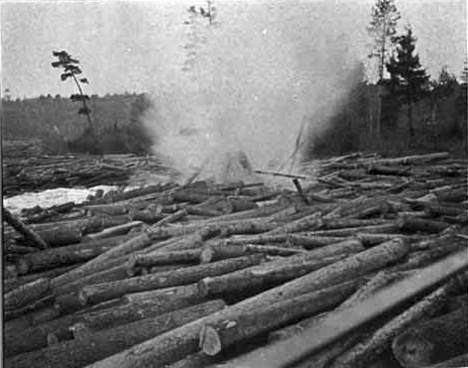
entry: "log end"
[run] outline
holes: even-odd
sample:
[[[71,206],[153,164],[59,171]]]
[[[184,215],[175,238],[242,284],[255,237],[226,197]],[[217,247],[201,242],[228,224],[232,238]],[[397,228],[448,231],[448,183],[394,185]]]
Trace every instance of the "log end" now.
[[[15,265],[15,268],[18,275],[23,275],[27,274],[30,268],[30,262],[29,262],[23,257],[19,259],[18,260]]]
[[[392,350],[399,363],[405,368],[429,365],[433,361],[434,348],[433,344],[423,337],[421,336],[416,336],[414,331],[409,330],[395,338],[392,343]]]
[[[206,264],[212,262],[214,257],[215,252],[214,251],[212,247],[208,246],[207,246],[201,251],[200,256],[200,263],[202,264]]]
[[[222,348],[222,343],[219,335],[215,328],[211,326],[204,326],[200,333],[200,337],[199,341],[200,347],[205,354],[209,356],[214,356],[221,352]]]
[[[209,295],[210,293],[210,289],[209,285],[212,279],[211,277],[207,277],[198,281],[197,284],[198,293],[201,297],[205,297]]]

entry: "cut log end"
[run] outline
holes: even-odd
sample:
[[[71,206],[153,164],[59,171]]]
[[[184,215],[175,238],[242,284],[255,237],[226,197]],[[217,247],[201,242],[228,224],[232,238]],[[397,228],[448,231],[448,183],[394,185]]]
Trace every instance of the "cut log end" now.
[[[415,337],[414,332],[412,333],[406,333],[401,335],[393,341],[392,348],[395,356],[398,361],[404,368],[408,368],[418,366],[423,366],[431,364],[432,358],[433,358],[434,348],[433,344],[425,339],[421,336]]]
[[[208,296],[210,292],[210,290],[209,285],[212,279],[211,277],[207,277],[198,281],[197,284],[198,292],[199,296],[204,297]]]
[[[221,352],[222,348],[221,338],[216,330],[211,326],[204,326],[200,333],[200,347],[205,354],[209,356],[214,356]]]
[[[200,263],[203,264],[209,263],[212,262],[215,253],[212,247],[205,247],[202,251],[200,255]]]

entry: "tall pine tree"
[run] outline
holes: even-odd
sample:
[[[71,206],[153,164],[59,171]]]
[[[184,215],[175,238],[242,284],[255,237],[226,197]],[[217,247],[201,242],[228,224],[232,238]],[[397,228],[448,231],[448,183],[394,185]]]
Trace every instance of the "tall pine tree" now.
[[[378,81],[381,82],[384,78],[384,67],[393,48],[394,40],[396,33],[396,28],[397,22],[400,18],[400,15],[393,0],[377,0],[376,4],[372,7],[371,16],[371,20],[367,29],[368,32],[373,39],[372,50],[368,56],[371,58],[376,58],[378,63]]]
[[[396,49],[386,66],[391,78],[390,81],[391,90],[394,97],[400,99],[407,105],[408,123],[410,137],[413,138],[415,134],[412,114],[413,104],[425,96],[428,90],[428,86],[429,77],[426,72],[422,67],[419,60],[419,56],[415,52],[415,45],[416,39],[413,35],[412,28],[406,27],[406,33],[395,38],[396,44]]]

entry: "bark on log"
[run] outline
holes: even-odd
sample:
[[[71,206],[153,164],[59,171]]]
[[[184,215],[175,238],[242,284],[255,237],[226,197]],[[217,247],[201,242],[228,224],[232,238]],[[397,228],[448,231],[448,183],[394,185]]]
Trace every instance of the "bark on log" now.
[[[174,302],[169,299],[149,299],[138,302],[138,301],[91,311],[87,313],[78,313],[65,316],[27,329],[22,331],[13,331],[5,336],[4,353],[6,357],[39,349],[47,346],[48,342],[48,335],[53,335],[62,336],[69,331],[69,327],[79,322],[83,322],[90,328],[97,330],[105,329],[110,327],[133,322],[137,320],[154,316],[174,310]]]
[[[4,280],[3,288],[3,292],[6,293],[20,286],[36,280],[42,278],[52,278],[59,275],[69,271],[77,267],[75,264],[71,266],[61,267],[56,268],[46,271],[37,273],[33,273],[25,275],[20,277],[8,279]]]
[[[320,228],[323,224],[321,217],[321,213],[313,213],[313,214],[306,216],[292,222],[286,224],[275,229],[270,231],[269,234],[273,234],[292,233],[298,232],[306,230],[312,230]]]
[[[331,308],[339,303],[353,292],[358,287],[358,281],[352,281],[318,291],[305,294],[269,305],[264,308],[255,310],[248,314],[240,316],[234,319],[227,319],[214,324],[208,324],[203,327],[200,333],[200,346],[205,353],[211,356],[216,355],[230,346],[285,324],[295,319],[301,318],[315,314],[326,309]]]
[[[79,227],[64,227],[58,226],[51,228],[42,230],[38,230],[37,233],[43,240],[52,247],[62,246],[70,244],[79,243],[83,237],[83,233]]]
[[[417,218],[403,218],[399,223],[400,228],[404,231],[415,232],[420,232],[439,233],[448,228],[449,226],[447,223],[443,222],[425,219]]]
[[[377,269],[389,262],[394,261],[404,256],[408,250],[408,246],[401,242],[394,241],[373,248],[311,273],[275,288],[254,296],[206,317],[200,319],[146,341],[131,348],[89,366],[88,368],[110,368],[118,367],[122,368],[161,367],[165,364],[171,363],[197,351],[198,335],[203,325],[217,322],[226,319],[249,313],[257,308],[285,299],[323,288],[327,285],[337,284],[365,274],[373,269]]]
[[[86,235],[85,238],[87,240],[95,240],[108,238],[127,234],[131,230],[143,224],[141,221],[132,221],[127,223],[111,227],[105,229],[100,232]]]
[[[238,245],[249,244],[264,244],[277,243],[281,243],[287,240],[289,236],[286,234],[269,235],[265,234],[260,234],[258,235],[235,235],[230,238],[225,240],[226,244]]]
[[[423,368],[457,368],[464,367],[468,366],[468,352],[467,354],[463,354],[456,357],[434,365],[426,366]]]
[[[288,234],[287,241],[295,245],[302,246],[307,249],[313,249],[321,247],[327,245],[340,242],[344,239],[342,237],[324,236],[311,236],[301,233],[296,234]]]
[[[4,220],[9,224],[17,231],[26,239],[30,241],[32,245],[40,249],[48,249],[48,244],[43,240],[41,236],[31,229],[26,226],[22,221],[16,218],[6,209],[2,207],[2,212]]]
[[[334,368],[345,368],[343,367],[356,368],[363,367],[384,351],[390,347],[393,339],[410,325],[420,321],[425,317],[432,315],[443,308],[448,295],[451,289],[453,289],[455,282],[452,281],[445,284],[427,296],[377,330],[371,337],[358,344],[336,360],[331,367]]]
[[[141,249],[150,244],[151,240],[147,233],[143,233],[132,238],[116,246],[76,269],[59,276],[51,280],[51,286],[55,288],[75,280],[75,279],[87,276],[94,272],[102,270],[106,268],[106,262],[112,259],[135,251]]]
[[[410,328],[399,335],[393,340],[392,347],[393,352],[396,358],[403,367],[421,367],[447,360],[462,354],[468,352],[468,344],[467,340],[468,332],[468,313],[465,309],[460,309],[451,313],[429,320]]]
[[[27,284],[22,285],[15,289],[9,292],[4,295],[3,303],[3,307],[7,310],[16,309],[21,307],[40,298],[46,294],[50,289],[50,283],[49,279],[43,278]]]
[[[328,315],[329,316],[346,307],[354,305],[362,301],[392,281],[399,277],[398,273],[391,273],[387,271],[380,271],[340,305],[337,309],[309,318],[303,320],[295,324],[280,329],[269,334],[268,340],[272,342],[280,340],[284,340],[310,327],[317,323]],[[309,359],[307,364],[315,366],[318,368],[326,366],[330,360],[334,358],[346,349],[346,346],[351,346],[343,341],[333,345],[322,352]],[[352,341],[355,341],[356,337],[355,335]]]
[[[249,256],[236,258],[204,265],[190,267],[182,269],[180,272],[175,273],[171,271],[131,278],[130,279],[113,282],[84,286],[80,292],[80,296],[85,304],[94,303],[118,297],[128,293],[188,284],[195,282],[205,277],[220,275],[251,266],[259,263],[264,260],[264,256],[260,254],[254,254]]]
[[[187,250],[167,252],[163,251],[157,251],[145,254],[132,255],[129,259],[129,266],[134,267],[148,267],[160,265],[167,265],[181,263],[197,263],[200,257],[201,250],[197,249],[189,249]]]
[[[372,226],[368,226],[357,228],[350,228],[336,229],[315,231],[310,233],[311,236],[321,236],[344,237],[355,236],[358,232],[375,233],[390,233],[388,234],[396,233],[400,233],[401,229],[397,223],[390,223],[388,224],[378,225]]]
[[[38,252],[31,254],[25,255],[18,261],[16,266],[20,274],[25,274],[30,272],[46,270],[53,268],[87,261],[113,248],[115,246],[106,242],[101,244],[97,244],[93,242],[93,244],[88,245],[85,243],[49,249],[44,251]]]
[[[289,248],[265,245],[245,244],[247,245],[237,245],[205,246],[202,250],[199,256],[200,262],[203,264],[229,258],[233,258],[243,256],[254,253],[260,253],[270,255],[289,256],[307,252],[302,249]]]
[[[166,313],[159,316],[144,319],[102,331],[88,333],[85,338],[62,342],[37,351],[15,356],[5,361],[5,367],[25,367],[38,366],[52,368],[78,368],[109,356],[162,333],[202,317],[213,313],[225,307],[225,303],[221,300],[215,300],[180,310]]]
[[[47,306],[40,309],[36,310],[20,316],[18,318],[9,320],[3,323],[3,330],[7,335],[13,331],[19,331],[24,330],[28,328],[54,319],[59,317],[60,312],[56,310],[53,306]]]
[[[22,316],[28,313],[39,310],[40,309],[52,305],[54,297],[52,294],[49,293],[39,299],[37,299],[30,303],[18,309],[4,311],[3,319],[7,321]]]
[[[345,309],[324,320],[315,326],[285,341],[278,342],[248,354],[242,359],[243,367],[270,368],[285,367],[295,363],[356,328],[413,297],[419,295],[431,287],[462,271],[461,283],[465,283],[468,275],[465,271],[468,266],[467,259],[460,258],[462,254],[456,254],[436,264],[426,268],[419,273],[396,283],[378,292],[373,296],[356,305]],[[427,309],[418,304],[418,310],[410,309],[412,314],[404,314],[404,321],[410,320],[421,310]],[[449,290],[444,290],[438,294],[431,294],[431,301],[440,300],[440,294],[445,294]],[[456,277],[452,285],[457,289],[462,289]],[[374,347],[373,341],[380,342],[385,335],[380,335],[378,340],[373,340],[370,346]],[[424,307],[433,304],[425,302]]]
[[[363,246],[358,240],[341,243],[313,251],[299,254],[288,258],[266,263],[263,265],[252,267],[216,277],[210,277],[200,280],[198,284],[200,294],[205,296],[244,290],[250,290],[274,282],[284,282],[304,275],[338,261],[350,254],[360,252],[364,250]]]

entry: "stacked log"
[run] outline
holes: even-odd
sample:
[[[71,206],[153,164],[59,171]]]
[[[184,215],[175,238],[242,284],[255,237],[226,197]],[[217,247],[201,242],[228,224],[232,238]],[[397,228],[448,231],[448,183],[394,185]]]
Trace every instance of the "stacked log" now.
[[[291,189],[277,190],[260,183],[213,184],[201,181],[181,184],[153,184],[143,188],[99,194],[82,204],[69,203],[46,209],[36,208],[23,211],[19,217],[7,213],[4,236],[4,267],[5,366],[10,367],[42,366],[47,367],[203,367],[220,362],[228,366],[247,366],[264,353],[269,355],[276,343],[285,344],[316,328],[326,332],[327,322],[346,317],[346,334],[328,335],[327,340],[312,336],[321,351],[296,362],[296,367],[359,367],[393,351],[396,358],[408,367],[464,359],[466,345],[448,343],[466,334],[466,300],[466,268],[460,252],[466,252],[467,169],[464,164],[443,153],[396,158],[357,154],[315,162],[313,182],[307,185],[312,172],[305,166],[301,175],[293,175]],[[61,174],[52,172],[62,165],[68,168],[86,169],[85,180],[100,180],[89,160],[69,157],[41,158],[27,162],[39,166],[34,175],[44,172],[59,179]],[[139,157],[107,157],[97,159],[104,174],[138,168]],[[387,305],[372,304],[372,299],[401,282],[406,282],[407,297],[398,304],[395,297]],[[458,264],[441,265],[452,260],[458,254]],[[26,189],[31,185],[30,179],[24,179]],[[271,367],[281,367],[279,358]],[[436,269],[438,278],[427,272]],[[372,319],[365,314],[374,310]],[[260,172],[266,175],[282,173]]]

